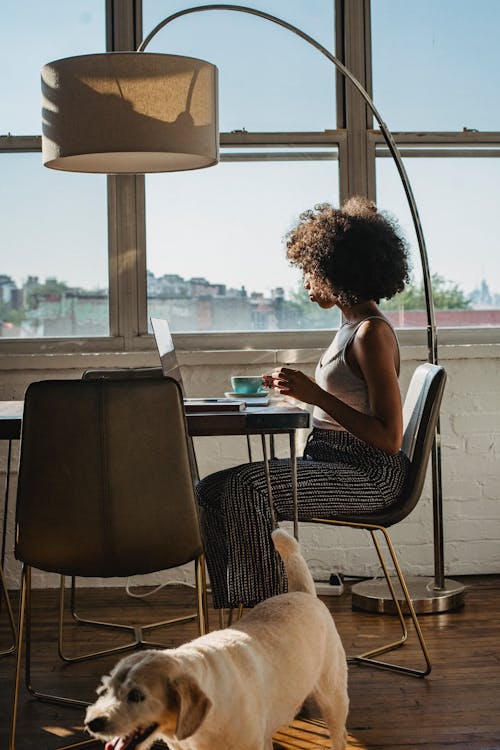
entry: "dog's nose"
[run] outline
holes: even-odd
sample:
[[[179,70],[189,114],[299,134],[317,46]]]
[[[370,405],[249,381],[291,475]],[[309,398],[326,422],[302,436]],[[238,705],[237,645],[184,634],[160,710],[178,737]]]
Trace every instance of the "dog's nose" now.
[[[86,723],[86,728],[92,732],[97,733],[104,731],[106,727],[107,721],[105,717],[97,717]]]

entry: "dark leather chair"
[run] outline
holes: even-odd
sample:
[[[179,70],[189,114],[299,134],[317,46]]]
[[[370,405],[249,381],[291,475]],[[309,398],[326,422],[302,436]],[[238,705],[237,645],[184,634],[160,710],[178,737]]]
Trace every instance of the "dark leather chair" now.
[[[72,576],[71,579],[69,611],[72,618],[77,623],[131,632],[138,636],[131,646],[145,643],[142,631],[153,628],[160,628],[170,624],[188,622],[197,615],[175,618],[171,618],[159,622],[155,622],[153,626],[138,628],[132,625],[110,622],[96,621],[83,616],[77,611],[77,587],[76,576]],[[103,368],[86,370],[82,376],[82,380],[109,380],[148,379],[152,378],[161,379],[165,377],[162,369],[159,365],[152,367],[128,368]],[[60,601],[61,610],[59,620],[59,635],[58,646],[60,658],[67,662],[76,662],[95,656],[114,652],[115,647],[104,651],[75,656],[69,656],[64,647],[64,589]],[[192,439],[188,436],[188,448],[190,456],[190,465],[194,483],[198,481],[198,472]],[[182,381],[179,368],[172,369],[170,377],[178,382],[183,393]],[[64,581],[60,582],[64,585]]]
[[[195,561],[197,588],[197,614],[200,632],[205,633],[207,624],[205,565],[189,457],[187,431],[180,387],[174,379],[146,379],[50,381],[32,383],[26,392],[17,498],[15,556],[23,563],[18,631],[18,648],[12,718],[11,748],[14,747],[22,652],[22,635],[26,622],[26,686],[34,697],[70,705],[85,705],[84,701],[38,691],[31,684],[31,660],[30,583],[32,567],[64,576],[124,577],[164,570]],[[146,643],[134,640],[130,645],[115,648],[117,653]]]
[[[350,658],[354,663],[365,664],[421,677],[431,673],[431,664],[428,652],[403,573],[387,529],[407,517],[415,507],[420,497],[435,436],[440,406],[447,376],[443,367],[427,363],[418,366],[413,374],[405,400],[403,409],[404,431],[402,449],[411,461],[410,470],[404,487],[396,503],[387,510],[362,514],[340,516],[332,519],[310,518],[307,522],[357,528],[369,531],[382,567],[401,626],[402,634],[398,640]],[[408,634],[403,611],[408,613],[413,623],[425,662],[425,669],[417,669],[381,661],[373,658],[402,646],[407,640]],[[404,607],[400,605],[377,535],[377,531],[383,536],[402,591]]]

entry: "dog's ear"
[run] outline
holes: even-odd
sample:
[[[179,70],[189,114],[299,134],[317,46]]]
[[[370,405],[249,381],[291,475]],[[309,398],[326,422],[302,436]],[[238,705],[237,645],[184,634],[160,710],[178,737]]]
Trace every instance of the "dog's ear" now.
[[[202,723],[206,715],[212,704],[208,697],[201,689],[196,681],[190,677],[185,676],[177,679],[170,683],[170,689],[174,694],[174,698],[177,705],[177,723],[175,733],[177,739],[183,740],[195,733]]]

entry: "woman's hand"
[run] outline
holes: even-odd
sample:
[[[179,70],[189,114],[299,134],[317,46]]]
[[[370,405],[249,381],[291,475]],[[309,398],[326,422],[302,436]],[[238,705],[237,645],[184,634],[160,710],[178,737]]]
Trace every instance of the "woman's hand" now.
[[[316,403],[320,389],[316,384],[313,378],[298,370],[294,370],[286,367],[281,367],[273,372],[271,375],[263,375],[263,381],[265,386],[274,388],[282,395],[291,397],[306,403],[312,404]]]

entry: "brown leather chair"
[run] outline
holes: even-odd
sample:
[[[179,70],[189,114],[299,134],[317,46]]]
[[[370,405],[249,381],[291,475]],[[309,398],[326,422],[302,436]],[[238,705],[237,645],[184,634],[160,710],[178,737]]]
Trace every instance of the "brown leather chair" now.
[[[404,431],[402,449],[410,460],[410,470],[404,487],[396,503],[386,510],[361,514],[340,516],[333,519],[311,518],[306,522],[356,528],[369,531],[377,553],[401,626],[402,633],[399,639],[354,657],[350,657],[350,661],[360,664],[365,664],[421,677],[430,673],[431,665],[428,652],[403,573],[387,529],[405,518],[415,507],[420,497],[435,436],[440,407],[446,379],[446,374],[443,367],[427,363],[418,366],[413,374],[405,400],[403,409]],[[408,633],[403,612],[408,613],[413,623],[426,665],[424,669],[415,669],[381,661],[373,658],[402,646],[407,641]],[[404,606],[400,604],[377,537],[377,531],[383,536],[402,591]]]
[[[169,377],[120,380],[45,381],[31,384],[26,392],[17,498],[15,556],[24,563],[21,584],[18,647],[10,748],[14,748],[21,665],[23,628],[26,620],[26,684],[29,692],[37,698],[73,705],[85,705],[84,701],[36,691],[31,683],[31,662],[30,583],[32,567],[66,576],[124,577],[164,570],[195,561],[197,587],[197,615],[201,634],[205,632],[207,623],[205,565],[189,457],[187,433],[181,392],[178,383]],[[135,642],[115,649],[119,652],[144,644]]]

